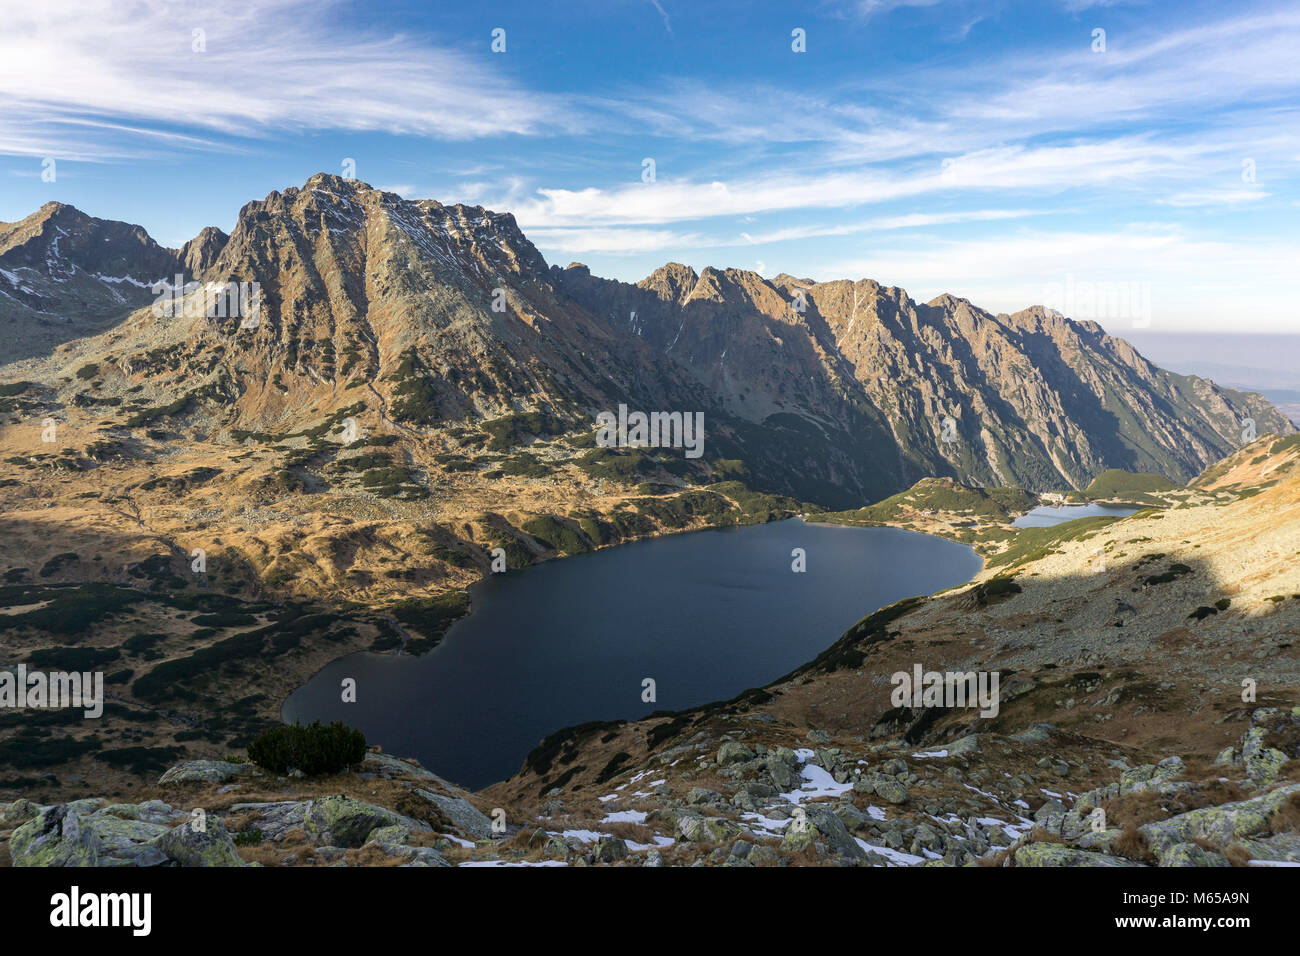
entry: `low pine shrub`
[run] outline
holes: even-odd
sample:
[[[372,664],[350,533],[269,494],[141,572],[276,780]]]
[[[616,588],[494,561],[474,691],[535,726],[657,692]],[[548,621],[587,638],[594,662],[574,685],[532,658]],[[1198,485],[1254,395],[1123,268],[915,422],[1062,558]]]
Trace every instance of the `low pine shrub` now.
[[[316,721],[305,727],[298,724],[272,728],[259,735],[248,747],[249,758],[258,765],[277,774],[285,774],[292,768],[308,776],[328,775],[338,773],[361,762],[366,752],[366,740],[361,732],[336,721],[326,726]]]

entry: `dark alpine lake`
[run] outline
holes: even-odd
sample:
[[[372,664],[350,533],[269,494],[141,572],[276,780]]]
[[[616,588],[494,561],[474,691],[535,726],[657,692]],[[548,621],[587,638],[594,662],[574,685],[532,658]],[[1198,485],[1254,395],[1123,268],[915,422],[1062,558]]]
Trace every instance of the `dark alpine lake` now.
[[[642,717],[655,710],[675,710],[729,697],[772,681],[816,656],[863,616],[905,597],[931,593],[970,580],[982,563],[968,546],[900,529],[836,527],[793,519],[772,524],[696,532],[638,542],[486,579],[471,589],[473,612],[450,628],[438,647],[424,656],[357,653],[331,663],[287,699],[281,714],[286,721],[343,720],[389,753],[418,758],[427,768],[461,785],[478,788],[515,774],[527,753],[545,736],[565,726],[595,720]],[[357,680],[357,702],[343,704],[339,685],[347,676]],[[642,702],[642,679],[656,681],[656,702]],[[794,548],[806,551],[806,573],[791,571]]]

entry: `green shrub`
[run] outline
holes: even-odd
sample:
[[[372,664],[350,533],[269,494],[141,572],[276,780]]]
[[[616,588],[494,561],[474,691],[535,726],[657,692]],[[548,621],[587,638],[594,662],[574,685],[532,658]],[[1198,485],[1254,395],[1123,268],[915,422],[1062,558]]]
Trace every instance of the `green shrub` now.
[[[583,539],[582,535],[569,526],[548,515],[533,518],[522,525],[523,530],[544,546],[570,555],[584,553],[591,550],[590,545]]]
[[[284,774],[295,768],[308,776],[318,776],[338,773],[361,762],[366,752],[366,742],[363,733],[336,721],[325,727],[318,720],[305,727],[299,724],[277,727],[264,731],[247,747],[249,759],[264,768],[278,774]]]

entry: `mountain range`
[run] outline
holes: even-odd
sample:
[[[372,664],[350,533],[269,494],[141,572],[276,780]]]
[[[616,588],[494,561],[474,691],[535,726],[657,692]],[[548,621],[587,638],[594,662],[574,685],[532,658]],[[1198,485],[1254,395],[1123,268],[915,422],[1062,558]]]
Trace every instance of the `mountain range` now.
[[[163,249],[138,226],[95,219],[70,206],[50,203],[20,222],[0,225],[1,377],[40,383],[47,404],[129,409],[131,422],[177,421],[209,439],[335,428],[346,413],[396,435],[428,438],[513,417],[535,438],[590,431],[597,412],[618,407],[705,413],[704,478],[736,473],[757,488],[836,508],[859,507],[932,476],[1032,490],[1080,489],[1108,468],[1160,473],[1181,484],[1258,433],[1290,434],[1294,426],[1261,396],[1163,370],[1093,322],[1078,322],[1042,306],[996,315],[951,294],[918,304],[901,289],[866,279],[817,282],[784,274],[769,279],[750,271],[667,264],[636,284],[598,278],[580,264],[549,266],[508,213],[399,197],[354,180],[318,173],[304,184],[244,205],[230,235],[209,226],[180,250]],[[195,309],[167,316],[150,307],[177,278],[197,284],[257,283],[262,297],[257,323]]]

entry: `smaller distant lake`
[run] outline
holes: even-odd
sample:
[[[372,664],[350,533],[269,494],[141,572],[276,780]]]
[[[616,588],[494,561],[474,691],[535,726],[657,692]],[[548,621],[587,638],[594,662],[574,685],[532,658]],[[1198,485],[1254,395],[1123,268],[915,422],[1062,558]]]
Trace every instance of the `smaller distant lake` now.
[[[1125,517],[1134,513],[1139,509],[1107,505],[1090,504],[1086,505],[1041,506],[1016,519],[1012,523],[1015,528],[1045,527],[1082,518],[1097,516]]]

